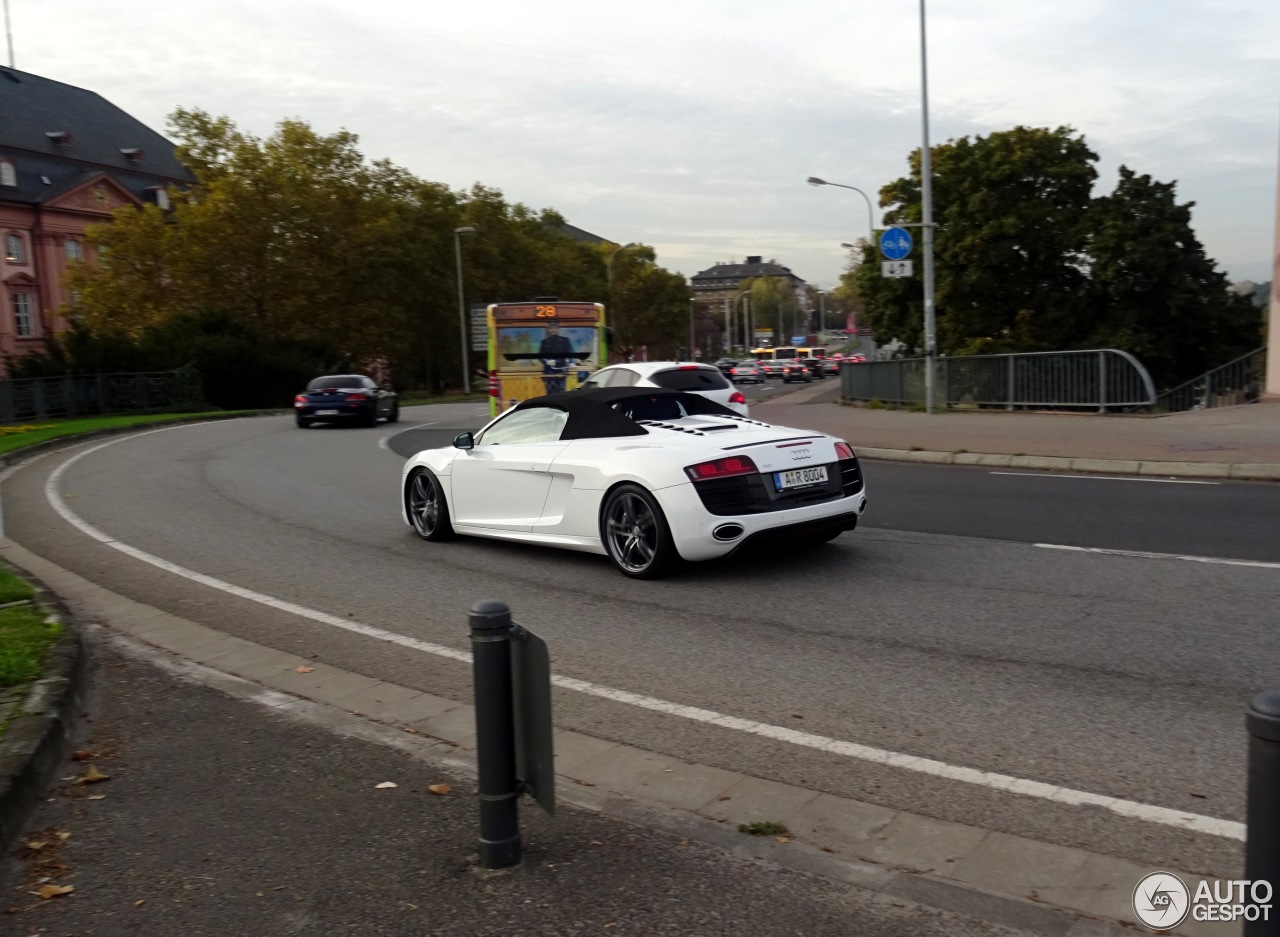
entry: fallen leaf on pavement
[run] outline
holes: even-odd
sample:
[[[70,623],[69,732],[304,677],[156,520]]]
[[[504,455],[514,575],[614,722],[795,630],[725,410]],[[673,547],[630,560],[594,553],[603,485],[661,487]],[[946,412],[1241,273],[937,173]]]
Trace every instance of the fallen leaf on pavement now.
[[[39,890],[31,893],[43,899],[48,900],[58,896],[69,894],[75,890],[75,886],[47,884],[42,886]]]
[[[95,795],[90,795],[85,799],[92,800],[99,800],[106,799],[107,795],[103,794],[93,794]]]
[[[719,801],[727,801],[731,799],[731,797],[729,796],[721,796],[716,799]]]
[[[427,790],[434,795],[442,796],[451,793],[452,788],[449,784],[441,783],[439,784],[433,784],[428,786]]]
[[[77,761],[82,761],[91,759],[95,753],[88,750],[77,750],[72,754],[72,758]]]
[[[594,783],[585,781],[580,779],[575,779],[575,783],[576,783],[582,786],[592,787],[596,786]]]
[[[601,841],[593,840],[591,842],[590,840],[590,845],[597,846],[602,846],[603,844]]]
[[[778,836],[774,838],[779,842],[784,844],[790,842],[790,838],[785,836]]]
[[[1206,795],[1202,793],[1190,792],[1190,796],[1194,798],[1201,799],[1206,799]]]
[[[396,788],[398,785],[394,782],[388,781],[384,781],[374,786],[378,789],[385,789]]]
[[[96,783],[107,780],[110,776],[99,770],[96,766],[91,764],[84,775],[77,780],[77,783],[82,784]]]
[[[32,840],[25,844],[27,848],[33,851],[38,851],[44,848],[48,845],[48,841],[38,840]]]
[[[413,734],[421,734],[419,730],[410,726],[402,726],[402,731]]]
[[[296,673],[304,674],[313,672],[314,668],[305,665],[301,665],[296,668]]]
[[[71,837],[71,833],[66,831],[58,831],[54,834],[61,842],[65,842]]]
[[[144,904],[146,899],[139,899],[134,902],[134,907],[140,907]]]
[[[833,853],[836,851],[832,848],[827,846],[823,846],[819,848],[822,852]]]

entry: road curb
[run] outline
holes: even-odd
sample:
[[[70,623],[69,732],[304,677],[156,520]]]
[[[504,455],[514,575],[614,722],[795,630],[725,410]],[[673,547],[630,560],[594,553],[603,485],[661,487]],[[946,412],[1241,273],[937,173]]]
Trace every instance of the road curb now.
[[[1280,464],[1262,463],[1206,463],[1177,461],[1082,458],[996,453],[977,453],[960,450],[950,452],[933,450],[880,448],[857,446],[856,451],[861,459],[955,465],[1026,469],[1030,470],[1157,477],[1229,479],[1263,481],[1280,481]]]
[[[45,674],[30,685],[18,714],[8,725],[0,742],[0,852],[6,852],[18,838],[42,795],[68,754],[84,708],[88,668],[85,646],[80,629],[64,603],[43,583],[24,570],[18,571],[6,563],[6,567],[19,574],[35,588],[34,604],[50,617],[54,617],[63,625],[63,631],[47,652]]]

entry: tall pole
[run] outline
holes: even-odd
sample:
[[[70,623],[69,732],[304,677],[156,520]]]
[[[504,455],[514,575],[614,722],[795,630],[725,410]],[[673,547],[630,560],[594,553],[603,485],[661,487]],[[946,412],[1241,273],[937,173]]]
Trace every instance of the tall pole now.
[[[696,337],[695,333],[696,297],[690,297],[689,340],[689,349],[690,361],[696,357]]]
[[[9,63],[9,68],[15,68],[14,50],[9,7],[9,0],[4,0],[4,7],[6,34],[7,39]]]
[[[1273,272],[1269,302],[1269,313],[1267,331],[1267,342],[1266,373],[1263,400],[1280,403],[1280,179],[1277,181]]]
[[[455,229],[455,246],[458,294],[459,324],[460,329],[461,363],[463,378],[464,393],[470,395],[470,377],[468,355],[468,337],[467,333],[461,246],[461,238],[464,229]]]
[[[935,412],[936,334],[934,281],[932,192],[929,129],[926,28],[925,19],[925,0],[920,0],[921,81],[922,113],[921,188],[922,198],[924,322],[926,361],[926,379],[925,384],[926,412],[931,413]]]

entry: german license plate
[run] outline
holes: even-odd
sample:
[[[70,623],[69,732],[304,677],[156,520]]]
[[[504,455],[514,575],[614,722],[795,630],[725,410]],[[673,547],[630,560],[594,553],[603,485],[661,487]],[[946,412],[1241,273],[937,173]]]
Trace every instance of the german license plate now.
[[[323,409],[315,411],[317,416],[330,415],[338,415],[339,411],[335,409]]]
[[[774,473],[775,486],[779,491],[791,488],[796,488],[825,483],[829,479],[826,466],[813,467]]]

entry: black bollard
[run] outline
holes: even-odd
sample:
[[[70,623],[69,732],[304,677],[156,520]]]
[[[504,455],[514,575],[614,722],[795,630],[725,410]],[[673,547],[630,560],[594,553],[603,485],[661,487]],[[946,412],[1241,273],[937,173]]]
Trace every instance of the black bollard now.
[[[1252,881],[1266,880],[1275,888],[1280,888],[1280,691],[1266,691],[1254,697],[1247,712],[1247,724],[1249,735],[1245,860],[1245,879]],[[1275,933],[1277,921],[1251,921],[1245,920],[1243,934],[1247,937],[1257,937]]]
[[[480,824],[480,860],[485,868],[505,868],[520,862],[522,846],[518,822],[519,786],[516,775],[515,737],[510,643],[512,626],[510,609],[500,601],[481,601],[472,606],[469,617],[473,658]]]

